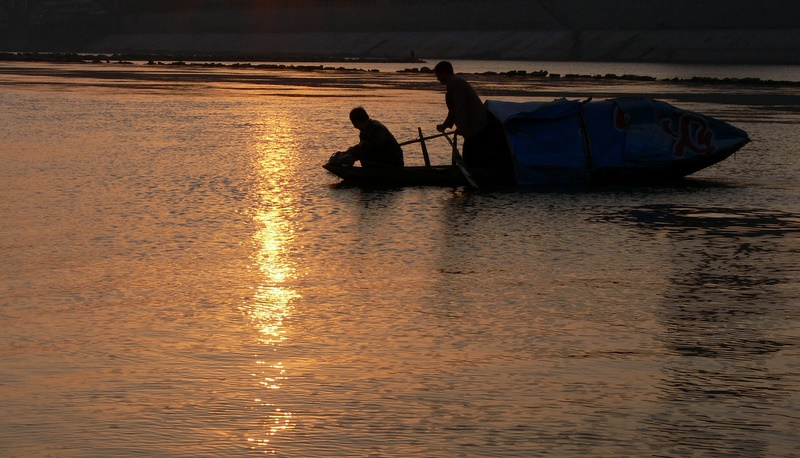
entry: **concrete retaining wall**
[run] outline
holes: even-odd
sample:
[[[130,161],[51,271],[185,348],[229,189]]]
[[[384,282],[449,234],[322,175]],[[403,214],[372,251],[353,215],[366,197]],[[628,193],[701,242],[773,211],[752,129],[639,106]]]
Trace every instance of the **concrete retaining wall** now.
[[[39,51],[117,53],[159,53],[304,59],[350,57],[377,58],[404,58],[413,51],[420,58],[558,60],[800,64],[800,2],[793,0],[508,0],[483,1],[471,0],[345,1],[317,3],[309,0],[296,3],[280,2],[281,7],[221,7],[157,13],[131,9],[99,29],[79,29],[65,24],[0,38],[0,51]]]
[[[125,32],[229,32],[252,33],[309,32],[469,31],[485,31],[489,30],[522,31],[566,30],[573,31],[602,30],[692,30],[791,29],[800,27],[800,2],[793,0],[570,0],[514,0],[472,1],[432,0],[427,1],[342,4],[338,6],[260,8],[229,10],[194,11],[164,14],[139,14],[122,17],[121,24]]]
[[[304,59],[339,57],[388,58],[409,57],[412,51],[419,58],[529,60],[635,61],[646,62],[684,62],[709,63],[800,64],[800,30],[650,31],[637,31],[595,31],[581,32],[559,31],[525,32],[494,31],[478,32],[314,33],[237,34],[131,34],[110,36],[96,42],[90,52],[140,53],[145,52],[204,55]]]

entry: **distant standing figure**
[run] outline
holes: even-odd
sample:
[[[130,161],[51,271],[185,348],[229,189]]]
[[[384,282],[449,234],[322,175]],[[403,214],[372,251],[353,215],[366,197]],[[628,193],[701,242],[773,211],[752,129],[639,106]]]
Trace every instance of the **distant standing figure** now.
[[[404,163],[402,149],[393,135],[383,124],[376,120],[371,119],[363,107],[358,107],[351,110],[349,117],[354,127],[359,130],[359,143],[351,147],[345,152],[361,162],[362,167],[369,168],[384,168],[403,167]]]
[[[446,103],[448,110],[448,114],[444,122],[436,127],[438,131],[442,132],[449,128],[456,127],[456,134],[464,137],[463,150],[464,161],[468,167],[511,167],[510,155],[504,133],[498,120],[490,114],[478,95],[468,82],[455,74],[451,63],[447,61],[441,61],[435,66],[434,71],[437,80],[446,87]]]

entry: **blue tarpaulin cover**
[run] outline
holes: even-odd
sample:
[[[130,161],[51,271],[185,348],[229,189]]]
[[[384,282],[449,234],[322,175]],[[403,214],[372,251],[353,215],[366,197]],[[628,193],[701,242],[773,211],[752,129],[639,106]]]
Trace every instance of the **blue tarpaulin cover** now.
[[[647,169],[708,154],[740,144],[748,137],[745,132],[719,120],[677,108],[665,102],[643,98],[632,98],[590,102],[560,99],[549,102],[523,102],[487,101],[487,108],[502,123],[516,166],[517,184],[563,183],[586,182],[598,171]]]

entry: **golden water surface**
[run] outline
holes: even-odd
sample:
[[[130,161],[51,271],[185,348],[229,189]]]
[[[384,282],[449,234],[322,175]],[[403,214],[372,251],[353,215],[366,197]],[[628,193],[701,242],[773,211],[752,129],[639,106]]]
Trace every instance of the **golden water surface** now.
[[[509,99],[648,93],[729,121],[749,132],[754,141],[732,158],[678,186],[478,192],[457,188],[358,189],[333,186],[338,180],[320,167],[331,153],[357,142],[347,112],[360,104],[404,141],[433,128],[445,116],[442,90],[432,77],[379,72],[243,71],[104,66],[5,64],[0,73],[0,442],[1,456],[477,456],[794,456],[798,445],[800,394],[797,301],[800,296],[800,184],[796,148],[800,138],[795,86],[778,89],[783,98],[762,99],[764,89],[582,81],[553,85],[476,77],[476,87]],[[449,161],[448,144],[429,142],[434,162]],[[417,149],[408,147],[406,163],[422,163]]]

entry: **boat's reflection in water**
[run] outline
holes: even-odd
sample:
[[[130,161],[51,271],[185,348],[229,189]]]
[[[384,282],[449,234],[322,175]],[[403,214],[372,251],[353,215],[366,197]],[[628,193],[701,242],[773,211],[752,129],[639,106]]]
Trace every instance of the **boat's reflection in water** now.
[[[770,446],[761,436],[733,437],[729,429],[719,429],[718,418],[707,415],[710,410],[725,416],[730,429],[746,428],[764,432],[781,429],[773,422],[753,422],[747,412],[765,409],[784,410],[785,419],[794,415],[786,398],[790,396],[793,360],[780,352],[787,347],[795,330],[788,328],[790,311],[783,308],[787,301],[791,280],[784,275],[796,261],[787,253],[796,252],[800,223],[795,215],[776,211],[729,208],[697,208],[688,206],[654,205],[634,209],[629,212],[644,236],[670,239],[672,272],[669,279],[670,289],[663,297],[663,306],[658,308],[656,317],[663,329],[663,345],[669,356],[663,361],[659,383],[660,407],[648,420],[655,426],[651,431],[669,430],[671,434],[651,440],[661,444],[665,453],[679,453],[681,443],[702,444],[710,450],[736,452],[747,451],[754,456],[767,454]],[[794,249],[787,250],[787,244],[795,244]],[[782,314],[786,314],[786,321],[778,319]]]

